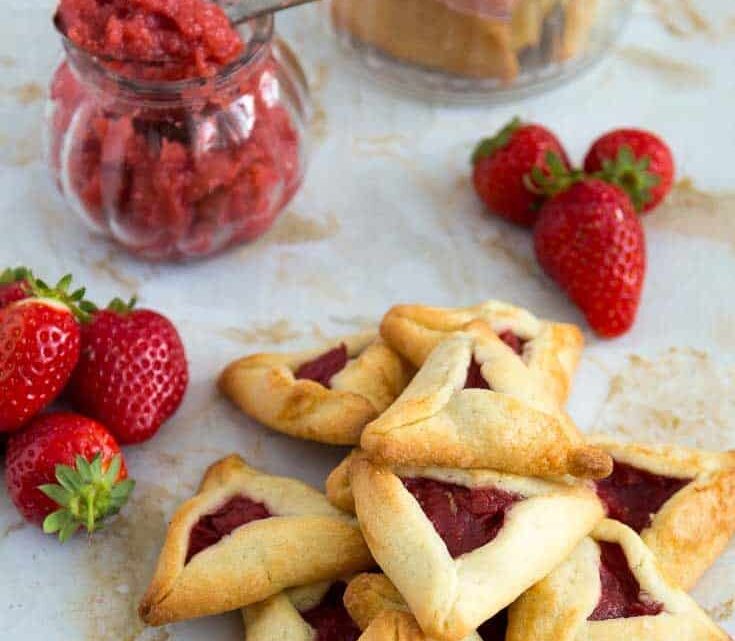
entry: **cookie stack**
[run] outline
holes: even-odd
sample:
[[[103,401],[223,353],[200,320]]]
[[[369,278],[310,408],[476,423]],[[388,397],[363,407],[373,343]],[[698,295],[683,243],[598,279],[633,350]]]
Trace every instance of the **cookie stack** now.
[[[139,611],[146,623],[157,624],[243,608],[247,641],[463,640],[506,641],[653,640],[703,641],[728,639],[686,593],[726,546],[735,529],[735,455],[664,446],[622,444],[602,437],[584,438],[563,409],[584,341],[577,327],[541,320],[516,307],[492,301],[466,309],[396,306],[383,319],[379,336],[366,334],[337,341],[327,349],[305,354],[259,354],[231,363],[220,379],[221,389],[249,415],[272,428],[297,437],[357,448],[328,476],[327,497],[300,482],[259,473],[234,455],[209,468],[198,494],[181,507],[174,518],[155,575]]]
[[[473,78],[497,78],[507,82],[513,82],[520,74],[523,60],[543,46],[550,51],[546,54],[556,63],[578,56],[586,47],[599,9],[597,0],[517,0],[513,2],[490,2],[489,14],[493,14],[498,5],[512,6],[512,19],[493,17],[477,10],[488,3],[458,0],[333,0],[331,7],[332,20],[339,32],[392,58],[427,69]]]

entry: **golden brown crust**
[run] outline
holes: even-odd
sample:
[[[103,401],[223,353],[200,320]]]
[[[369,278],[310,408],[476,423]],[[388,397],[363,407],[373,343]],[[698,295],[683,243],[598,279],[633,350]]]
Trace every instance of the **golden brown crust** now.
[[[357,576],[350,581],[344,596],[344,603],[350,615],[364,633],[359,641],[431,641],[422,631],[399,592],[386,576],[381,574],[365,573]],[[466,637],[465,641],[482,641],[475,632]]]
[[[595,525],[602,516],[601,507],[593,492],[579,485],[556,483],[487,471],[454,470],[435,468],[392,468],[371,462],[363,452],[355,456],[352,465],[352,484],[358,517],[366,540],[376,560],[403,596],[421,627],[428,635],[444,641],[456,641],[465,637],[553,569]],[[403,477],[425,477],[470,487],[495,486],[527,497],[508,512],[502,531],[493,541],[454,560],[419,504],[403,485]]]
[[[336,507],[348,513],[355,514],[354,499],[351,486],[350,473],[352,463],[358,451],[357,449],[350,452],[329,475],[326,480],[326,495],[329,501]]]
[[[140,616],[147,624],[156,625],[228,611],[263,600],[289,587],[333,579],[368,568],[373,562],[357,525],[352,518],[333,507],[319,492],[296,480],[266,475],[249,467],[238,457],[233,455],[222,460],[207,471],[199,493],[181,506],[173,517],[152,581],[139,607]],[[274,516],[241,526],[217,543],[193,556],[189,562],[185,563],[191,530],[201,517],[214,511],[234,496],[244,496],[264,504]]]
[[[316,633],[301,614],[319,604],[332,585],[332,581],[328,581],[289,589],[261,602],[246,607],[241,610],[245,627],[245,641],[315,641]]]
[[[539,45],[543,36],[544,23],[550,12],[558,5],[558,0],[517,0],[512,17],[513,48],[517,51],[523,50],[527,47],[534,47]]]
[[[598,0],[567,0],[565,7],[565,23],[560,52],[558,57],[562,60],[571,59],[581,54],[588,44],[590,32],[597,16],[598,8]]]
[[[385,610],[379,614],[365,630],[358,641],[432,641],[423,632],[415,619],[410,613],[393,610]],[[481,641],[476,634],[472,634],[466,641]]]
[[[302,617],[286,593],[280,593],[261,602],[242,609],[243,620],[245,627],[245,641],[313,641],[314,631]]]
[[[688,590],[694,586],[702,575],[724,551],[735,532],[735,453],[711,452],[669,445],[654,445],[635,443],[624,443],[602,436],[592,436],[590,442],[605,450],[616,460],[659,475],[692,479],[692,481],[667,501],[653,518],[650,526],[641,532],[641,538],[653,551],[663,572],[676,584]]]
[[[538,476],[554,476],[571,474],[582,477],[600,478],[609,475],[612,465],[610,457],[601,450],[587,446],[582,437],[547,385],[548,379],[541,371],[532,369],[482,321],[473,321],[463,326],[463,331],[447,334],[426,359],[422,367],[395,403],[364,429],[360,446],[376,459],[402,464],[495,469],[511,473]],[[463,389],[469,367],[473,360],[480,365],[482,375],[491,389]]]
[[[642,536],[647,545],[654,551],[665,573],[677,584],[687,589],[694,587],[703,574],[726,549],[730,540],[735,533],[735,467],[713,475],[710,479],[700,479],[671,498],[654,519],[650,527],[643,531]]]
[[[430,353],[448,334],[464,329],[469,322],[480,320],[485,321],[497,335],[510,330],[526,342],[522,357],[529,369],[543,374],[548,387],[560,406],[566,402],[571,386],[571,380],[581,355],[584,341],[582,334],[577,326],[538,319],[526,310],[498,301],[491,300],[471,307],[459,308],[445,308],[416,305],[401,305],[393,307],[386,315],[381,324],[381,334],[388,343],[417,367],[421,367]]]
[[[727,635],[717,627],[685,592],[669,583],[658,567],[654,555],[631,529],[616,521],[604,520],[595,529],[590,537],[582,541],[570,557],[545,578],[525,593],[510,607],[507,641],[629,641],[727,641]],[[629,567],[645,594],[654,601],[663,604],[664,611],[658,615],[596,621],[588,620],[598,603],[601,593],[598,540],[620,544],[627,558]]]
[[[388,578],[381,574],[369,573],[362,573],[353,578],[348,585],[344,595],[344,603],[351,617],[357,624],[364,631],[380,613],[386,610],[408,612],[408,607],[398,591]]]
[[[373,0],[366,2],[351,0],[335,0],[332,4],[332,17],[336,27],[400,60],[430,68],[470,77],[488,77],[512,80],[518,73],[518,61],[512,47],[511,25],[500,21],[477,18],[452,10],[439,0]]]
[[[562,5],[564,13],[563,31],[555,38],[553,55],[558,61],[573,58],[585,50],[597,13],[598,0],[517,0],[511,21],[482,17],[455,10],[440,0],[333,0],[332,17],[337,28],[399,60],[430,69],[476,78],[498,78],[507,82],[516,78],[520,70],[519,54],[528,48],[540,46],[550,12]]]
[[[245,413],[267,426],[295,437],[336,445],[357,445],[363,427],[391,404],[409,382],[413,370],[396,353],[370,331],[360,335],[339,339],[331,345],[316,351],[290,354],[257,354],[232,362],[219,377],[219,388]],[[347,346],[350,360],[345,368],[333,377],[329,388],[311,380],[295,379],[294,374],[300,365],[343,343]]]

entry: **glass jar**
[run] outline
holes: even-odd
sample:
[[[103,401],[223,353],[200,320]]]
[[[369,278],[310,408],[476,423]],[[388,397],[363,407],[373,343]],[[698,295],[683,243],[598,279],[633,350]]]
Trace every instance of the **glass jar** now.
[[[632,7],[632,0],[329,0],[330,20],[342,45],[359,59],[373,75],[399,89],[425,97],[464,102],[506,100],[554,86],[592,64],[612,45]]]
[[[182,260],[200,258],[263,235],[297,191],[304,175],[307,148],[306,127],[310,106],[307,82],[296,58],[283,43],[273,38],[273,17],[264,17],[237,27],[245,45],[244,54],[211,77],[169,81],[139,79],[163,76],[153,63],[137,63],[134,77],[83,51],[63,36],[65,55],[51,82],[45,151],[58,188],[74,211],[98,232],[108,236],[136,255],[154,260]],[[151,74],[146,74],[145,64],[152,65]]]

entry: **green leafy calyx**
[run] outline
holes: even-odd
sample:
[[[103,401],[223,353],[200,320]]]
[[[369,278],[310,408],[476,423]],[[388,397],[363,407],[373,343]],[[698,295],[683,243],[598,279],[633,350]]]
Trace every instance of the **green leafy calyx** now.
[[[55,474],[58,484],[48,484],[39,486],[39,490],[61,507],[47,516],[43,523],[44,533],[58,533],[59,540],[63,543],[67,540],[80,528],[84,528],[90,533],[100,529],[102,521],[106,518],[117,513],[126,502],[134,488],[135,483],[132,479],[117,480],[123,460],[119,454],[113,457],[105,471],[102,465],[102,455],[98,453],[90,463],[83,456],[77,455],[74,466],[56,465]]]
[[[471,161],[473,165],[485,158],[493,156],[499,150],[508,145],[515,132],[522,126],[522,122],[519,117],[515,117],[494,136],[490,138],[483,139],[475,148],[471,157]]]
[[[85,288],[71,289],[72,279],[72,275],[68,274],[64,276],[54,285],[50,286],[40,279],[31,276],[29,271],[29,277],[25,278],[28,283],[31,295],[36,298],[41,298],[54,300],[66,305],[80,322],[87,322],[92,314],[97,310],[96,305],[84,298],[86,292]]]
[[[602,169],[592,176],[616,185],[623,189],[629,196],[637,211],[643,210],[653,197],[652,191],[660,182],[660,176],[650,171],[650,156],[644,156],[637,159],[629,146],[625,145],[620,147],[616,157],[612,159],[606,159],[602,161]]]
[[[576,169],[570,169],[558,155],[548,150],[545,155],[545,161],[544,166],[534,166],[530,173],[524,175],[524,186],[532,193],[549,198],[565,191],[574,184],[584,179],[585,175],[583,171]]]
[[[126,314],[131,312],[135,307],[137,303],[137,298],[133,297],[127,302],[118,297],[117,297],[108,304],[106,309],[114,312],[120,314]]]
[[[0,275],[0,285],[6,285],[23,281],[29,282],[33,279],[33,275],[30,269],[20,266],[22,267],[10,268],[5,269]]]

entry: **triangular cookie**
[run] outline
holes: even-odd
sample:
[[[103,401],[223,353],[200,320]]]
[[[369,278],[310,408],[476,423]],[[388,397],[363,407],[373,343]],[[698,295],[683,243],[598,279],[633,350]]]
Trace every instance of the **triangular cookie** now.
[[[320,350],[287,354],[256,354],[233,362],[224,371],[219,380],[219,388],[247,414],[267,426],[295,437],[336,445],[358,444],[362,428],[392,403],[409,382],[412,372],[408,364],[371,331],[359,335],[343,338]]]
[[[666,581],[658,567],[654,556],[633,530],[616,521],[606,520],[597,526],[590,537],[581,542],[573,554],[551,574],[524,594],[510,609],[507,641],[728,641],[728,635],[716,626],[685,592]]]
[[[481,320],[489,324],[495,333],[517,352],[530,370],[543,375],[546,387],[561,407],[566,402],[571,386],[571,380],[581,355],[584,340],[578,326],[541,320],[525,310],[502,302],[492,300],[472,307],[460,308],[445,308],[416,305],[400,305],[392,308],[386,315],[381,324],[381,334],[388,343],[417,367],[421,366],[431,352],[448,334],[461,330],[471,321]]]
[[[343,596],[347,587],[345,582],[339,581],[332,583],[326,582],[288,590],[259,603],[243,608],[242,612],[245,625],[245,641],[317,641],[326,637],[337,641],[357,641],[361,636],[361,631],[344,605]]]
[[[547,388],[543,374],[528,367],[521,358],[482,321],[475,321],[466,326],[464,331],[450,334],[436,346],[411,382],[394,404],[364,429],[360,446],[376,458],[403,464],[494,469],[529,476],[554,476],[566,474],[582,477],[600,478],[609,475],[612,465],[609,456],[600,450],[587,446],[581,435]]]
[[[183,504],[175,514],[169,528],[153,579],[139,607],[140,616],[148,624],[155,625],[233,610],[260,601],[291,587],[330,580],[372,567],[374,563],[353,517],[334,508],[321,493],[297,480],[267,475],[247,466],[240,457],[232,455],[211,466],[206,473],[198,494]]]
[[[589,441],[610,454],[615,462],[612,476],[597,482],[598,494],[606,507],[610,518],[620,520],[640,534],[642,539],[654,553],[662,570],[675,584],[687,589],[692,588],[707,569],[724,550],[735,531],[735,452],[710,452],[668,445],[651,445],[619,442],[603,436],[595,436]]]
[[[391,467],[375,464],[362,452],[351,463],[351,480],[357,514],[366,540],[376,561],[400,592],[425,633],[443,641],[456,641],[463,638],[512,602],[524,591],[547,574],[567,556],[603,516],[602,507],[592,491],[584,486],[519,477],[490,471],[430,468]]]

